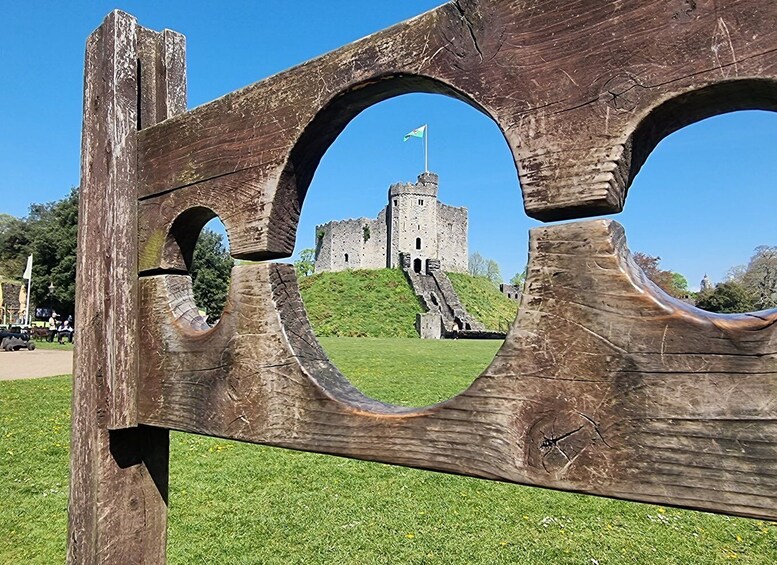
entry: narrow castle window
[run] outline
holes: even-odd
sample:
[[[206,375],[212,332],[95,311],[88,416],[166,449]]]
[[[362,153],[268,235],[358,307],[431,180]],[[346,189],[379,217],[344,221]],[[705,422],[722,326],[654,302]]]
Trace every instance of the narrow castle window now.
[[[419,250],[421,249],[421,238],[416,238],[416,249]]]
[[[346,264],[349,260],[349,257],[347,253],[344,256]]]
[[[393,202],[394,206],[397,206],[398,202],[397,198],[396,200],[395,198]]]

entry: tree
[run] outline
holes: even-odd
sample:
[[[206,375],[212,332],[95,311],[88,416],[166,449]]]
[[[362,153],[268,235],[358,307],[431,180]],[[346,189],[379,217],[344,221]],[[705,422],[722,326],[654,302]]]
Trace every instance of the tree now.
[[[205,227],[201,233],[196,244],[190,269],[194,296],[197,306],[205,311],[209,317],[209,321],[214,322],[221,316],[226,300],[231,272],[234,262],[224,244],[222,235]]]
[[[486,259],[478,252],[474,252],[469,255],[468,265],[468,269],[469,273],[473,276],[486,276],[487,270]]]
[[[311,275],[314,273],[315,263],[315,250],[310,248],[308,249],[303,249],[300,253],[298,260],[294,262],[295,269],[298,279],[302,279]]]
[[[510,279],[509,284],[517,287],[521,287],[524,285],[528,270],[528,266],[522,271],[517,273]]]
[[[777,246],[764,246],[755,247],[754,252],[741,279],[741,284],[754,298],[754,310],[768,309],[777,307]]]
[[[31,305],[52,307],[62,314],[74,313],[78,206],[78,190],[74,187],[67,196],[61,200],[44,204],[31,204],[28,217],[21,219],[6,215],[0,216],[0,273],[14,279],[21,280],[29,253],[33,254]]]
[[[668,294],[677,298],[686,298],[689,293],[687,285],[687,280],[681,274],[666,270],[662,270],[659,265],[661,258],[656,256],[651,256],[644,253],[638,252],[633,254],[633,259],[649,279]]]
[[[674,288],[685,295],[690,294],[687,278],[680,273],[672,272],[672,284]]]
[[[30,243],[24,220],[7,214],[0,214],[0,274],[11,279],[20,280],[26,264],[26,258],[29,253]]]
[[[68,196],[61,200],[45,204],[32,204],[25,223],[30,240],[29,252],[33,254],[33,264],[31,294],[31,302],[38,306],[51,306],[61,314],[73,314],[75,307],[75,291],[78,220],[78,188],[72,188]],[[22,260],[26,261],[26,253]]]
[[[485,277],[493,284],[497,287],[503,282],[503,280],[498,263],[494,260],[488,259],[486,262],[486,272]]]
[[[735,281],[728,281],[719,284],[711,291],[700,292],[697,298],[696,307],[712,312],[723,313],[729,313],[746,312],[754,310],[755,301],[753,295],[741,284]]]
[[[478,251],[470,254],[468,262],[468,273],[473,276],[486,278],[498,287],[502,282],[502,277],[498,263],[494,260],[485,258]]]

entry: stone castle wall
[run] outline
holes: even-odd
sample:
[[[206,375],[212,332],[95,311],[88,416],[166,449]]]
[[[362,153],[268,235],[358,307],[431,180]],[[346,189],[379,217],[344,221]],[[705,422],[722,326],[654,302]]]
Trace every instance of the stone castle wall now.
[[[384,209],[376,219],[361,218],[330,222],[316,227],[316,249],[315,272],[340,271],[350,269],[378,269],[387,267],[386,245],[387,231]]]
[[[424,273],[428,259],[439,259],[442,269],[448,271],[466,272],[468,252],[467,241],[467,208],[449,206],[438,202],[438,178],[436,174],[427,172],[420,175],[417,183],[396,183],[388,189],[388,203],[375,220],[363,218],[329,222],[316,227],[316,243],[315,272],[340,271],[348,269],[373,269],[391,267],[400,267],[400,252],[409,255],[411,268],[418,265]]]
[[[466,208],[451,206],[438,202],[438,240],[439,256],[444,258],[444,271],[468,273],[468,213]]]

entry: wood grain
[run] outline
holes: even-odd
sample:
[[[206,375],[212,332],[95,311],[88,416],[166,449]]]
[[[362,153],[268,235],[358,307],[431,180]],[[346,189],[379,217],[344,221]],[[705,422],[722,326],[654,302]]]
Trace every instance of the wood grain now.
[[[138,426],[137,414],[138,330],[137,196],[136,135],[140,123],[152,124],[185,108],[185,73],[183,37],[172,32],[155,33],[138,26],[134,17],[114,10],[86,42],[84,114],[79,221],[76,313],[76,340],[72,418],[68,551],[68,563],[159,563],[165,560],[169,435],[167,430]]]
[[[442,404],[417,410],[391,406],[369,399],[352,387],[330,362],[316,341],[305,316],[292,267],[276,263],[235,266],[229,298],[220,324],[208,332],[195,330],[180,300],[170,303],[190,284],[187,276],[163,275],[141,278],[141,310],[148,323],[140,341],[150,354],[142,358],[141,420],[146,424],[240,440],[553,488],[770,519],[777,519],[777,365],[777,311],[750,315],[713,315],[676,301],[646,280],[629,256],[622,228],[612,221],[593,221],[532,229],[528,282],[517,320],[495,360],[466,392]]]
[[[302,203],[321,156],[354,115],[382,100],[408,92],[442,93],[466,101],[496,121],[514,155],[528,214],[547,221],[620,211],[630,183],[654,146],[672,131],[705,117],[744,108],[777,109],[777,0],[621,2],[614,0],[458,0],[186,113],[184,39],[178,33],[146,31],[129,15],[115,11],[87,42],[77,288],[77,343],[74,382],[68,557],[70,563],[164,563],[169,429],[584,493],[777,520],[777,311],[722,316],[703,312],[667,296],[644,277],[629,255],[623,229],[613,221],[591,221],[536,228],[531,233],[527,284],[516,321],[493,362],[466,392],[438,405],[416,409],[388,405],[363,396],[328,360],[309,326],[291,265],[245,264],[235,267],[226,308],[219,324],[210,330],[194,305],[188,268],[198,232],[214,214],[223,218],[235,257],[260,260],[291,255]]]
[[[240,90],[142,132],[139,137],[140,194],[166,213],[143,232],[157,236],[190,202],[221,209],[235,257],[259,260],[291,255],[299,213],[313,173],[326,149],[354,116],[378,101],[407,92],[436,92],[456,97],[483,111],[500,126],[517,165],[526,213],[541,220],[567,219],[621,211],[629,186],[655,144],[672,131],[705,117],[744,108],[777,109],[777,4],[776,0],[622,2],[611,0],[537,0],[531,1],[485,0],[454,2]],[[141,249],[150,243],[141,237]]]

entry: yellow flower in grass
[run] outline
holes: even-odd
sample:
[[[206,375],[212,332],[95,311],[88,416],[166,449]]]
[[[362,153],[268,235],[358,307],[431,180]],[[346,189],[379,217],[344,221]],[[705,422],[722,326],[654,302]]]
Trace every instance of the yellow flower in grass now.
[[[725,556],[727,559],[731,559],[733,560],[738,558],[738,554],[735,552],[727,548],[723,548],[725,552]]]
[[[406,533],[405,536],[408,539],[413,539],[415,537],[413,533]]]

